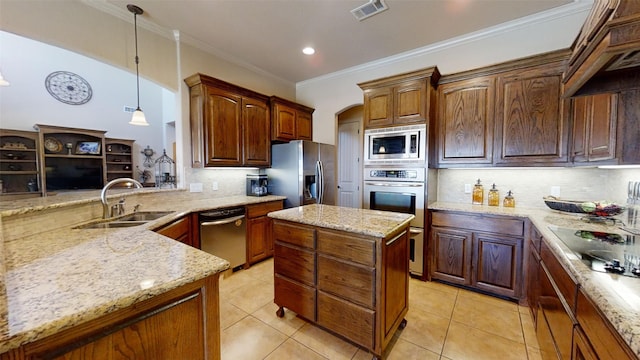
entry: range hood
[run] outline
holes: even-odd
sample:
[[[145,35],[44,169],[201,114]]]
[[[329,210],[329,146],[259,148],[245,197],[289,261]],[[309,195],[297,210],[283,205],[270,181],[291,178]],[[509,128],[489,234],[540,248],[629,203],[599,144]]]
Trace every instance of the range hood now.
[[[590,13],[572,47],[572,53],[567,70],[564,74],[563,81],[565,85],[564,96],[568,97],[585,94],[606,92],[640,88],[640,1],[612,0],[596,0]]]

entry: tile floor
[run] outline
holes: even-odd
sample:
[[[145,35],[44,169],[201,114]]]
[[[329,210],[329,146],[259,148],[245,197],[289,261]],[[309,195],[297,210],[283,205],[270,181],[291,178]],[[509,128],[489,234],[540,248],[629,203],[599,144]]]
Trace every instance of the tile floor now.
[[[397,332],[385,355],[386,359],[454,360],[473,359],[541,359],[529,309],[510,302],[441,284],[410,279],[410,306],[406,318],[408,322],[406,328]],[[284,318],[278,318],[275,314],[277,307],[273,302],[273,260],[266,260],[247,269],[223,275],[220,282],[221,316],[221,350],[222,360],[279,359],[302,359],[306,360],[337,359],[348,359],[363,360],[372,358],[371,354],[297,317],[293,312],[286,310]]]

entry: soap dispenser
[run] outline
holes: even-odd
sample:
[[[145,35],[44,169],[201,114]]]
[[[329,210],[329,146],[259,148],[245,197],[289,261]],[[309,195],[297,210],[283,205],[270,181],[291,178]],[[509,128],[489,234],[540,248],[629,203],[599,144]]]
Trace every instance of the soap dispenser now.
[[[483,204],[484,196],[484,190],[480,180],[479,178],[474,186],[472,193],[472,204],[477,205],[481,205]]]
[[[495,183],[494,183],[489,191],[488,196],[488,205],[491,206],[499,206],[499,201],[500,199],[499,192],[496,187]]]
[[[513,191],[509,190],[503,201],[503,206],[506,207],[511,207],[511,208],[515,207],[515,200],[513,196],[512,197],[512,192]]]

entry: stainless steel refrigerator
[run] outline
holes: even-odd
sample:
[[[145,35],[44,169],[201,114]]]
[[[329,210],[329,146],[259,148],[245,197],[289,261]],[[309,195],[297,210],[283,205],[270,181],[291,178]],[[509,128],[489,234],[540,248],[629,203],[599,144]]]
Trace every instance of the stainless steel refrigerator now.
[[[271,153],[272,159],[271,167],[266,170],[268,177],[268,186],[270,194],[286,196],[285,208],[294,207],[316,203],[335,205],[336,187],[335,171],[336,155],[335,146],[308,141],[297,140],[286,143],[272,145]]]

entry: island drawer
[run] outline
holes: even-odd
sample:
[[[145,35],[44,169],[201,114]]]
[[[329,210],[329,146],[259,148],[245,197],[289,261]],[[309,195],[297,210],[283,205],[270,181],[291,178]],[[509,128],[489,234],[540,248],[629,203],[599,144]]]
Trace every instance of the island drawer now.
[[[312,249],[315,248],[315,231],[314,229],[277,220],[274,220],[273,227],[274,241],[280,241],[303,247]]]
[[[317,277],[318,285],[318,289],[328,292],[366,307],[370,308],[374,308],[375,302],[375,268],[371,268],[326,257],[322,254],[318,254],[318,272]]]
[[[490,233],[497,233],[505,235],[524,236],[525,220],[519,218],[479,215],[475,215],[435,211],[432,214],[432,226],[459,228]]]
[[[289,280],[277,274],[276,274],[274,278],[275,295],[274,302],[279,305],[287,308],[304,318],[311,321],[316,321],[315,311],[316,305],[316,292],[315,288]]]
[[[375,248],[376,244],[373,238],[360,237],[351,233],[347,234],[334,231],[318,230],[317,235],[317,250],[320,252],[358,263],[370,266],[374,266],[376,262],[375,255]]]
[[[318,304],[317,321],[319,325],[331,330],[367,348],[373,348],[374,344],[375,312],[369,309],[354,304],[318,290],[317,300]]]
[[[274,247],[275,256],[274,261],[274,273],[279,274],[308,285],[313,286],[315,285],[315,253],[303,249],[291,247],[277,242]]]

